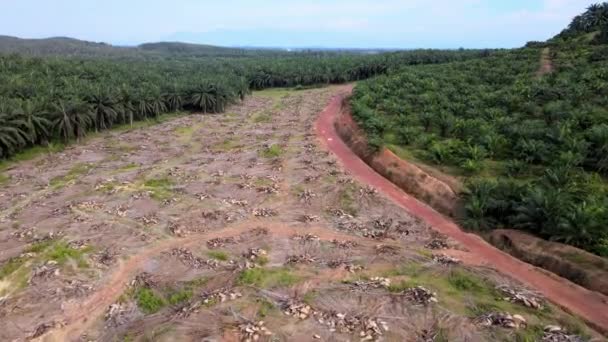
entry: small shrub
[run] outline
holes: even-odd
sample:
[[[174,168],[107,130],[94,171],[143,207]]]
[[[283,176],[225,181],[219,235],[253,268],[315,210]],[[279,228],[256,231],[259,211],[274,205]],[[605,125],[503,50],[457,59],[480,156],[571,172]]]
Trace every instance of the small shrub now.
[[[171,305],[176,305],[185,302],[189,300],[193,297],[193,293],[192,290],[188,289],[185,289],[178,291],[171,294],[168,301]]]
[[[156,294],[154,291],[148,288],[140,288],[135,295],[138,307],[146,314],[152,314],[157,312],[161,310],[166,304],[164,299]]]
[[[226,261],[229,259],[229,255],[225,252],[221,251],[210,251],[207,253],[210,258],[221,261]]]
[[[263,149],[260,153],[261,156],[265,158],[276,158],[282,155],[284,152],[281,146],[277,144],[272,144],[274,145],[268,146],[269,147]]]
[[[253,269],[249,269],[241,272],[238,278],[238,283],[242,285],[250,285],[265,288],[270,288],[282,286],[290,286],[296,283],[300,279],[287,269],[283,268],[268,269],[262,268],[255,268]]]
[[[466,159],[468,160],[463,161],[460,165],[461,168],[470,175],[479,173],[483,168],[483,164],[480,161],[471,159]]]

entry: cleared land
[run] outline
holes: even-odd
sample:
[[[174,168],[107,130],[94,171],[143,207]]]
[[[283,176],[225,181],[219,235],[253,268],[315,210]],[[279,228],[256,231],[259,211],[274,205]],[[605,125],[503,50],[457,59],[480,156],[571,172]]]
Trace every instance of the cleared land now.
[[[476,264],[459,244],[435,232],[368,187],[359,184],[339,167],[335,158],[319,145],[312,124],[330,98],[345,88],[333,87],[301,91],[274,90],[257,93],[223,115],[194,115],[177,118],[154,126],[109,132],[59,152],[15,164],[3,172],[7,177],[0,192],[0,321],[0,340],[43,338],[51,340],[198,340],[204,339],[245,340],[259,334],[261,338],[294,341],[317,339],[345,341],[365,337],[389,340],[540,340],[547,324],[559,325],[572,334],[595,336],[580,320],[551,305],[507,276]],[[504,328],[508,321],[495,324],[493,313],[522,314],[528,327]],[[539,308],[527,306],[495,287],[501,285],[541,304]],[[453,264],[452,256],[463,260]]]

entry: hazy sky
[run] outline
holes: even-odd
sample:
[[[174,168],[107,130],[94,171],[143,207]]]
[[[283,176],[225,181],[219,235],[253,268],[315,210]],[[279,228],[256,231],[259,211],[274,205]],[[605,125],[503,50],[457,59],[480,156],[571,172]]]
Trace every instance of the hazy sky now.
[[[354,47],[397,47],[404,48],[427,47],[519,47],[529,40],[544,40],[556,34],[567,25],[573,16],[583,11],[593,0],[583,0],[310,0],[306,1],[292,0],[164,0],[2,0],[0,4],[0,34],[31,38],[62,36],[120,44],[135,44],[152,41],[177,40],[226,45],[321,46]]]

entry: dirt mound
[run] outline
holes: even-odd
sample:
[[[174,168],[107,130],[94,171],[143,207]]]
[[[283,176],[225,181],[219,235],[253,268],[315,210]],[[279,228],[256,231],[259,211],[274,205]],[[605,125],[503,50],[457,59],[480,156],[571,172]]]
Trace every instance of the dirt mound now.
[[[400,158],[384,147],[379,153],[373,153],[369,148],[365,135],[353,119],[348,109],[345,106],[342,113],[335,122],[336,130],[346,144],[361,158],[376,171],[405,191],[444,214],[453,217],[457,215],[460,206],[457,193],[451,186],[417,166]]]
[[[488,236],[488,240],[494,245],[522,260],[534,265],[548,270],[587,288],[608,295],[608,262],[602,258],[577,248],[559,243],[547,241],[516,230],[508,230],[495,230]]]

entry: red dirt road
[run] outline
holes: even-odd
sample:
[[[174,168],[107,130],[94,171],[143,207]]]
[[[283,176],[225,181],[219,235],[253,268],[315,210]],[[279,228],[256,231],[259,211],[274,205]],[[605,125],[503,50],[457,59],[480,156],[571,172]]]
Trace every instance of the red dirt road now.
[[[438,231],[456,240],[468,249],[471,253],[491,267],[539,291],[550,301],[579,316],[604,334],[608,333],[608,298],[598,293],[587,290],[562,278],[523,262],[495,248],[476,235],[463,232],[455,223],[421,202],[407,194],[373,170],[356,155],[349,148],[341,139],[335,130],[334,123],[341,111],[342,100],[352,91],[352,86],[346,86],[342,94],[334,97],[329,104],[320,115],[316,123],[317,134],[322,140],[324,145],[337,156],[344,168],[360,181],[373,187],[413,215],[424,221]]]

